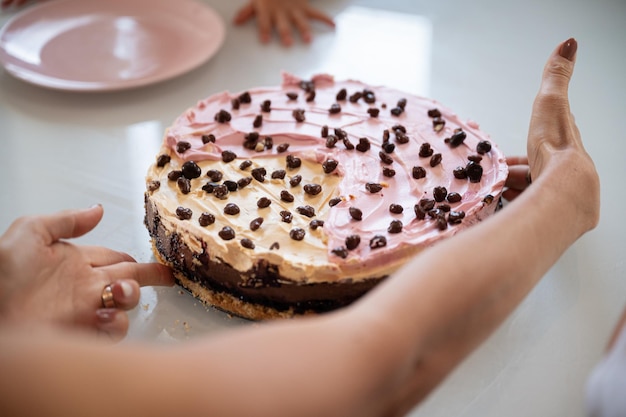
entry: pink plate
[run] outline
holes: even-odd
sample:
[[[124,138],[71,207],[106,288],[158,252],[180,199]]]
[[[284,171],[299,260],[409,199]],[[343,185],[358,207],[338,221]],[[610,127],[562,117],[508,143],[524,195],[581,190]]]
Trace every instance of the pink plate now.
[[[220,16],[205,4],[192,0],[56,0],[37,4],[14,16],[0,31],[0,62],[9,73],[27,82],[54,89],[77,91],[111,91],[141,86],[169,79],[194,69],[210,59],[221,47],[225,34],[224,23]]]

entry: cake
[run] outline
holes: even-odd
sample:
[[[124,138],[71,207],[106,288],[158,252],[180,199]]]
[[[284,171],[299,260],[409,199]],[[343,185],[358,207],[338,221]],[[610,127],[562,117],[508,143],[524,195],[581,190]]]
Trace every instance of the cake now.
[[[475,122],[461,120],[454,112],[433,100],[381,86],[370,86],[355,80],[336,81],[330,75],[318,75],[306,80],[284,73],[282,85],[234,93],[222,92],[202,100],[179,116],[165,132],[163,143],[146,177],[145,220],[157,259],[173,267],[178,283],[204,302],[235,315],[256,320],[330,311],[352,303],[424,249],[461,231],[496,211],[508,171],[504,156]]]

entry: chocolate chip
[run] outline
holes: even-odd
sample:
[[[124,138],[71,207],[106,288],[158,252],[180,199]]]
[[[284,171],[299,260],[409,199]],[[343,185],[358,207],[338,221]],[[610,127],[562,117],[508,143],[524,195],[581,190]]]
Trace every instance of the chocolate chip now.
[[[292,100],[297,100],[298,96],[298,94],[294,92],[287,92],[286,94],[289,99]]]
[[[337,93],[336,98],[337,101],[342,101],[346,100],[347,96],[347,90],[344,88],[343,88]]]
[[[492,203],[494,199],[493,195],[488,194],[488,195],[485,196],[482,201],[488,205]]]
[[[249,92],[247,91],[245,91],[238,96],[239,101],[242,103],[251,103],[251,96]]]
[[[243,188],[247,186],[251,183],[252,179],[252,177],[248,176],[247,177],[243,177],[238,180],[237,183],[239,189]]]
[[[423,209],[424,212],[428,212],[434,208],[435,202],[433,199],[426,198],[422,198],[418,203],[419,207]]]
[[[292,111],[292,115],[294,119],[298,122],[302,122],[305,121],[305,110],[303,109],[295,109]]]
[[[396,214],[401,214],[403,211],[403,206],[398,204],[392,203],[391,205],[390,203],[389,210],[390,212]]]
[[[182,194],[188,194],[191,190],[191,185],[190,180],[184,177],[181,177],[177,179],[177,185]]]
[[[437,153],[432,156],[429,162],[430,166],[433,167],[434,167],[440,164],[442,160],[442,155],[441,153]]]
[[[433,128],[435,132],[439,132],[444,129],[445,124],[445,120],[440,117],[435,117],[432,122],[433,124]]]
[[[338,247],[331,250],[331,253],[343,259],[344,259],[348,256],[348,252],[346,248],[347,247],[340,246],[342,247]]]
[[[215,143],[216,139],[214,135],[212,134],[204,134],[206,135],[202,135],[201,139],[203,144],[211,143]]]
[[[334,134],[340,139],[342,140],[348,137],[347,132],[344,130],[340,128],[335,128],[334,130]]]
[[[263,217],[257,217],[251,221],[249,226],[252,231],[255,231],[259,229],[263,223],[264,221]]]
[[[305,184],[303,188],[305,192],[306,193],[310,195],[314,196],[318,194],[322,191],[322,186],[318,184],[310,183],[312,184]]]
[[[278,242],[274,242],[274,244],[273,242],[269,249],[272,250],[276,250],[280,249],[280,246]]]
[[[326,140],[325,146],[328,148],[334,148],[338,140],[337,136],[330,134],[332,135],[327,135]]]
[[[206,176],[210,178],[212,182],[220,182],[223,177],[223,175],[221,171],[215,169],[211,169],[207,171]]]
[[[301,80],[299,84],[300,88],[307,92],[308,92],[314,89],[314,84],[312,81],[308,80]]]
[[[230,113],[227,111],[222,109],[222,110],[215,114],[214,119],[216,121],[219,123],[225,123],[230,121],[232,117]]]
[[[337,114],[341,112],[341,106],[337,103],[333,103],[329,109],[329,113],[332,114]]]
[[[478,155],[469,155],[467,158],[469,161],[477,163],[480,163],[482,160],[483,159],[482,156]]]
[[[392,153],[395,149],[395,144],[394,144],[390,142],[384,142],[382,145],[383,150],[387,153]]]
[[[299,241],[303,240],[306,234],[305,230],[301,228],[296,227],[291,230],[289,234],[290,234],[290,237],[294,240]]]
[[[371,249],[375,249],[380,248],[386,246],[387,242],[385,237],[381,235],[376,235],[370,240],[369,245]]]
[[[225,185],[221,184],[220,185],[216,185],[213,189],[213,195],[217,198],[222,200],[227,198],[229,192],[228,188]]]
[[[316,230],[317,228],[325,226],[324,225],[324,221],[319,219],[313,219],[309,224],[309,225],[312,230]]]
[[[444,203],[437,205],[437,207],[438,209],[443,212],[450,212],[451,208],[448,204]]]
[[[399,144],[405,144],[409,142],[409,138],[405,133],[401,132],[396,132],[396,134],[395,141]]]
[[[217,184],[209,182],[202,186],[202,190],[203,190],[208,193],[213,193],[214,189]]]
[[[466,179],[467,177],[467,171],[465,167],[458,167],[454,169],[453,174],[455,178],[460,179]]]
[[[261,106],[260,107],[262,112],[271,112],[271,101],[269,100],[264,100],[261,104]]]
[[[356,249],[359,245],[361,240],[360,236],[356,234],[353,234],[346,237],[345,242],[346,247],[348,250],[352,250]]]
[[[347,150],[352,150],[356,147],[350,142],[350,140],[346,137],[342,139],[344,145]]]
[[[420,147],[418,155],[421,157],[430,157],[432,156],[434,152],[431,146],[431,145],[427,142],[420,144]]]
[[[395,176],[396,172],[394,169],[387,167],[383,167],[382,172],[383,176],[390,178]]]
[[[435,108],[428,110],[428,116],[432,118],[440,118],[442,115],[440,111],[436,108]]]
[[[433,189],[433,198],[434,198],[436,202],[441,203],[444,199],[445,201],[447,194],[448,196],[448,190],[444,187],[439,186],[434,188]]]
[[[322,163],[323,171],[327,174],[332,172],[336,169],[338,165],[338,161],[337,161],[333,159],[328,159]]]
[[[292,169],[300,168],[302,164],[302,160],[296,156],[292,155],[288,155],[285,159],[286,165],[287,163],[287,168]]]
[[[192,215],[193,214],[191,209],[180,206],[176,208],[176,213],[177,217],[181,220],[187,220],[191,219]]]
[[[231,240],[235,238],[235,232],[232,228],[228,226],[224,226],[218,233],[219,236],[224,240]]]
[[[339,197],[334,197],[329,200],[329,206],[332,207],[333,207],[341,202],[343,200]]]
[[[369,182],[365,184],[365,189],[371,193],[376,193],[381,191],[383,187],[382,188],[382,184]]]
[[[383,132],[383,142],[385,142],[389,141],[390,137],[390,131],[387,129],[386,128]]]
[[[420,220],[424,220],[426,215],[426,211],[418,204],[415,204],[414,209],[415,214],[417,219]]]
[[[264,208],[268,207],[271,203],[271,201],[269,198],[265,197],[260,197],[257,201],[257,206],[260,208]]]
[[[281,220],[286,223],[291,223],[293,218],[293,216],[291,212],[286,210],[284,210],[280,212]]]
[[[169,155],[163,154],[161,155],[159,155],[157,159],[157,167],[163,167],[171,161],[171,157]]]
[[[315,90],[312,90],[308,92],[306,96],[306,102],[311,102],[315,100],[316,94]]]
[[[392,159],[389,155],[382,151],[379,152],[379,157],[382,162],[386,164],[392,164],[393,162],[393,157]]]
[[[374,118],[379,116],[379,114],[380,110],[377,108],[368,108],[367,113],[371,116],[369,117],[374,117]]]
[[[362,219],[362,211],[359,209],[355,207],[350,207],[349,209],[349,213],[352,218],[353,219],[359,221],[363,220]]]
[[[312,206],[308,205],[304,205],[306,206],[300,206],[296,209],[298,213],[310,218],[314,217],[315,215],[315,210]]]
[[[271,177],[273,179],[284,179],[286,175],[286,171],[282,169],[279,169],[272,172]]]
[[[260,167],[252,169],[251,174],[253,178],[260,182],[264,182],[265,180],[265,175],[267,174],[266,169],[262,167]]]
[[[189,142],[185,141],[179,141],[176,145],[176,151],[181,154],[191,148],[191,144]]]
[[[442,231],[446,229],[448,224],[445,218],[446,217],[440,216],[442,217],[438,217],[435,219],[438,229]]]
[[[286,190],[282,190],[280,194],[280,197],[282,201],[287,202],[293,202],[294,200],[294,196]]]
[[[321,137],[324,138],[328,137],[329,131],[329,129],[327,125],[323,125],[321,129]]]
[[[449,138],[448,143],[452,148],[458,147],[459,146],[463,143],[467,136],[465,132],[461,130],[459,130],[454,132],[452,136]]]
[[[411,171],[412,176],[417,180],[421,179],[426,177],[426,169],[423,169],[425,168],[419,166],[415,166]]]
[[[262,114],[261,116],[260,114],[256,116],[253,122],[253,127],[258,128],[262,126],[263,120]]]
[[[391,221],[389,226],[387,230],[389,233],[396,234],[401,232],[403,227],[403,223],[399,220],[396,219]]]
[[[356,149],[361,152],[365,152],[369,150],[371,147],[371,145],[369,139],[362,137],[363,138],[359,138],[359,142],[356,146]]]
[[[459,193],[455,192],[451,192],[449,193],[448,193],[446,198],[449,203],[457,203],[461,201],[462,197]]]
[[[212,214],[207,212],[203,212],[199,217],[198,221],[201,226],[205,227],[214,223],[215,221],[215,216]]]
[[[250,160],[243,160],[239,166],[239,168],[242,170],[244,170],[248,168],[252,165],[252,161]]]
[[[362,98],[363,94],[360,92],[358,91],[349,96],[349,100],[351,103],[355,103],[358,102],[359,99]]]
[[[397,106],[403,109],[405,109],[407,102],[406,98],[402,98],[397,102]]]
[[[255,248],[255,244],[251,240],[247,238],[243,238],[240,242],[241,246],[248,249],[253,249]]]
[[[156,180],[152,180],[147,186],[148,191],[153,192],[160,188],[160,181]]]
[[[276,147],[276,151],[279,153],[281,153],[286,152],[290,145],[289,144],[289,143],[281,143]]]
[[[483,140],[478,143],[476,149],[477,152],[482,155],[491,151],[492,147],[491,143],[489,141]]]
[[[292,177],[291,178],[289,182],[292,188],[293,187],[297,186],[301,183],[302,179],[302,176],[298,174]]]
[[[391,109],[390,113],[395,116],[400,116],[404,111],[405,110],[400,107],[395,107]]]
[[[190,180],[193,179],[200,177],[201,173],[201,168],[193,161],[186,161],[182,166],[181,170],[184,177]]]
[[[173,170],[169,172],[167,176],[170,181],[174,181],[178,180],[178,178],[182,177],[182,171],[178,170]]]
[[[461,222],[465,216],[465,212],[463,211],[450,211],[449,215],[448,216],[448,222],[451,224],[457,224],[461,223]]]
[[[233,98],[231,101],[231,106],[233,110],[238,110],[240,107],[240,100],[237,98]]]
[[[480,181],[483,173],[483,169],[481,165],[473,162],[469,162],[466,166],[466,170],[468,178],[469,178],[470,182],[475,183],[481,182]]]
[[[363,97],[365,102],[369,104],[373,104],[376,101],[374,92],[370,90],[366,89],[364,89],[363,92]]]
[[[264,145],[265,149],[272,149],[273,145],[273,138],[270,136],[266,136],[264,140]]]
[[[225,180],[223,183],[231,193],[237,190],[238,188],[238,183],[234,181],[230,180]]]
[[[234,203],[228,203],[224,208],[224,213],[230,215],[235,215],[240,213],[240,208]]]
[[[226,150],[222,152],[222,161],[226,163],[233,161],[237,156],[234,152],[227,150]]]

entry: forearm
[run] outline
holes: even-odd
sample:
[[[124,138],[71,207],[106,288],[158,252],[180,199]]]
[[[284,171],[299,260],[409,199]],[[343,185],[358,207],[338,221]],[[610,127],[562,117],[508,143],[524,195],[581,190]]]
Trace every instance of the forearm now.
[[[584,172],[573,178],[563,175],[562,170],[577,169],[576,164],[565,158],[559,163],[553,163],[548,171],[516,200],[487,220],[424,252],[364,300],[358,307],[361,314],[382,316],[394,330],[399,356],[406,355],[417,369],[411,387],[414,396],[423,396],[501,323],[570,245],[583,233],[595,224],[575,203],[574,196],[586,178],[595,178],[591,172]]]

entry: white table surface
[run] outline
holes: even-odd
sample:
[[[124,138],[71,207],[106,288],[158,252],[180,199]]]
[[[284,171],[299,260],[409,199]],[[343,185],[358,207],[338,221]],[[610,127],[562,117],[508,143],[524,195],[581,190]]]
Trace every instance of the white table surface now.
[[[336,32],[316,25],[314,43],[286,49],[276,44],[258,45],[253,25],[236,28],[229,21],[242,1],[209,1],[224,18],[228,27],[224,46],[213,59],[190,73],[156,85],[110,93],[75,93],[50,90],[28,84],[0,69],[0,232],[17,216],[103,203],[106,216],[94,232],[80,239],[80,243],[101,244],[130,253],[141,261],[153,261],[147,232],[142,224],[144,176],[157,151],[164,128],[196,100],[223,90],[240,91],[254,86],[279,84],[281,69],[306,77],[322,70],[376,84],[385,84],[432,97],[457,110],[462,117],[477,120],[506,154],[523,154],[530,111],[545,59],[558,43],[573,35],[579,42],[578,62],[571,86],[572,109],[588,150],[597,164],[602,186],[601,224],[578,241],[547,274],[509,319],[436,390],[411,416],[561,416],[582,417],[585,380],[601,353],[613,326],[626,301],[626,225],[624,221],[626,165],[626,138],[623,123],[626,112],[626,3],[622,0],[431,1],[403,0],[319,0],[314,3],[338,19]],[[178,288],[143,288],[140,306],[131,312],[131,328],[126,343],[139,340],[176,342],[249,324],[203,306]],[[1,11],[0,25],[5,24],[15,11]]]

